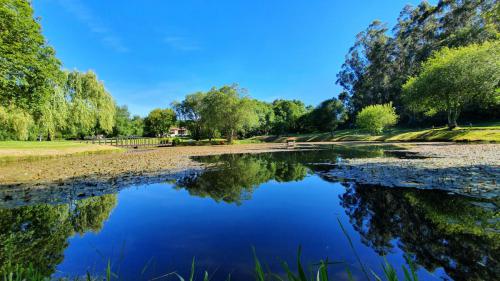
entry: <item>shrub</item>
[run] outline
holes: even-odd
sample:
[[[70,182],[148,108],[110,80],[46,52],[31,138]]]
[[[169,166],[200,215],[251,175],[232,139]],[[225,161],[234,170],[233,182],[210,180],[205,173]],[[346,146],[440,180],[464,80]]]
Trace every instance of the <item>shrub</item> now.
[[[177,138],[173,138],[172,141],[172,146],[176,146],[180,144],[181,142],[181,140],[180,139],[176,137]]]
[[[395,109],[392,105],[392,102],[387,104],[379,105],[371,105],[364,108],[357,114],[356,121],[356,125],[360,128],[368,131],[375,134],[380,134],[387,128],[396,124],[398,119]]]

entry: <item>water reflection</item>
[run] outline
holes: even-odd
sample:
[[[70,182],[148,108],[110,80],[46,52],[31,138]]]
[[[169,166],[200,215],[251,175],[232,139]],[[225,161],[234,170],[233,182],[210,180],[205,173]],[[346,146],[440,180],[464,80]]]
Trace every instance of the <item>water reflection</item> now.
[[[100,197],[95,197],[73,202],[72,204],[56,205],[43,204],[11,209],[0,209],[0,269],[4,269],[10,265],[32,266],[45,276],[49,276],[54,273],[56,266],[63,260],[68,238],[76,233],[81,234],[88,232],[99,232],[117,202],[116,195],[105,195]]]
[[[400,249],[420,267],[432,272],[438,268],[443,268],[450,277],[456,280],[495,280],[500,274],[500,217],[496,201],[484,201],[437,191],[404,189],[390,189],[377,186],[364,186],[351,183],[343,183],[344,187],[339,193],[337,206],[341,206],[354,229],[360,235],[352,238],[368,246],[381,256]],[[173,186],[179,190],[185,190],[193,196],[213,199],[217,202],[229,203],[239,209],[245,204],[245,200],[251,200],[253,193],[267,182],[306,182],[308,176],[321,175],[333,167],[338,160],[348,157],[376,157],[387,153],[380,147],[357,149],[333,149],[256,154],[225,155],[197,158],[197,160],[214,166],[205,170],[191,172],[178,177]],[[0,209],[0,267],[10,264],[32,265],[47,276],[53,274],[57,265],[63,261],[65,250],[68,246],[68,238],[76,234],[82,235],[88,232],[99,232],[117,204],[116,194],[109,194],[56,205],[46,204],[28,205],[23,207]],[[175,239],[182,239],[186,234],[175,235],[175,228],[171,226],[170,231]],[[182,217],[182,208],[171,211]],[[167,222],[157,221],[151,229]],[[286,196],[287,189],[282,189],[280,195]],[[288,209],[282,209],[283,215],[287,215]],[[152,221],[152,218],[143,218],[143,221]],[[302,212],[315,212],[312,208]],[[252,222],[248,220],[248,227],[252,227]],[[175,225],[184,231],[184,226]],[[162,241],[151,241],[160,245]],[[331,220],[336,228],[336,220]],[[191,242],[182,240],[173,242]]]
[[[376,186],[357,185],[352,183],[345,183],[346,190],[340,199],[353,227],[358,231],[363,243],[372,248],[381,256],[387,255],[397,246],[401,249],[417,264],[431,272],[441,267],[455,280],[493,280],[500,275],[500,215],[495,201],[484,201],[467,197],[448,194],[442,191],[403,189],[393,189]],[[279,153],[254,155],[226,155],[202,158],[201,161],[220,164],[216,168],[183,177],[177,183],[177,187],[187,189],[191,195],[210,197],[217,201],[234,202],[240,204],[242,200],[250,199],[253,190],[261,184],[271,180],[282,182],[300,181],[309,173],[317,173],[321,174],[331,168],[338,156],[346,157],[345,150],[341,155],[336,151],[315,151],[311,152]],[[351,154],[369,156],[381,153],[380,149],[366,151],[352,151]]]
[[[444,268],[448,275],[457,280],[495,280],[500,274],[500,226],[499,213],[495,204],[491,202],[482,202],[475,199],[459,196],[450,196],[443,192],[394,189],[390,189],[373,186],[363,186],[349,185],[341,199],[342,205],[345,209],[352,225],[361,235],[362,241],[381,255],[385,255],[392,251],[396,245],[405,251],[411,259],[431,272],[440,267]]]
[[[301,181],[310,173],[329,170],[333,164],[343,158],[378,157],[384,155],[387,146],[362,146],[353,148],[336,145],[329,146],[323,145],[321,150],[309,150],[255,154],[233,154],[198,157],[194,159],[203,163],[213,164],[217,166],[200,171],[196,171],[180,177],[176,184],[176,188],[185,188],[192,195],[203,197],[209,197],[217,201],[241,204],[242,200],[249,200],[253,190],[262,184],[272,180],[283,182]]]

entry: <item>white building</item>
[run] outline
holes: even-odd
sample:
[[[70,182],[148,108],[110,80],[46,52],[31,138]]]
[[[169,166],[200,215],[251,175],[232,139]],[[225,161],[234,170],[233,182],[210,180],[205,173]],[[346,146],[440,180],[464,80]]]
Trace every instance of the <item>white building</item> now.
[[[170,136],[185,136],[189,135],[189,132],[187,128],[183,127],[177,128],[179,127],[172,127],[174,128],[170,128],[169,132]]]

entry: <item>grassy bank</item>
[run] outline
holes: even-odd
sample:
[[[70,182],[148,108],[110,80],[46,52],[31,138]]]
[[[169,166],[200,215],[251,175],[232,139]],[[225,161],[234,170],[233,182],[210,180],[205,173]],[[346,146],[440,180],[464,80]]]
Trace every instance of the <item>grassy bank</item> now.
[[[257,137],[254,139],[269,142],[284,142],[290,137],[294,137],[296,141],[303,142],[341,141],[432,141],[465,142],[474,142],[478,141],[485,142],[500,142],[500,122],[474,126],[460,127],[450,131],[446,127],[422,129],[410,129],[396,128],[388,130],[380,135],[372,135],[366,132],[357,129],[339,130],[332,133],[318,133],[294,135],[282,136],[265,136]]]
[[[105,153],[122,151],[122,149],[106,145],[88,144],[71,141],[45,141],[41,142],[35,141],[2,141],[0,144],[0,162],[20,160],[24,160],[39,159],[81,154]]]

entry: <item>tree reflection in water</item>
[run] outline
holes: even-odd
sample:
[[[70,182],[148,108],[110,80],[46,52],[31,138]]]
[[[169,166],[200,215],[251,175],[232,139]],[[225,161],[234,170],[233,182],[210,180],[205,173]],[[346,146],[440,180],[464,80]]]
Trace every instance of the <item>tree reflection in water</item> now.
[[[431,272],[440,267],[444,268],[448,275],[457,280],[494,280],[500,273],[500,222],[496,201],[489,202],[457,195],[451,195],[441,191],[406,189],[394,189],[377,186],[364,186],[353,184],[343,184],[346,189],[340,199],[353,227],[359,232],[363,243],[372,248],[380,255],[388,255],[396,245],[401,249],[417,264]],[[311,151],[307,152],[281,153],[250,155],[225,155],[202,158],[201,162],[218,163],[217,168],[208,170],[181,178],[177,183],[177,188],[185,188],[192,195],[212,198],[217,201],[241,204],[242,200],[249,199],[253,191],[261,184],[271,180],[284,182],[301,180],[309,173],[322,173],[330,167],[340,155],[334,151]],[[381,150],[360,151],[351,151],[351,155],[364,156],[379,155]],[[316,165],[321,162],[328,165]]]
[[[99,232],[112,210],[116,206],[117,200],[115,193],[98,197],[94,197],[72,202],[71,204],[56,205],[44,204],[27,206],[11,209],[0,209],[0,271],[10,265],[19,265],[24,267],[33,266],[37,271],[46,276],[50,276],[54,272],[56,267],[64,259],[64,251],[68,245],[67,239],[76,233],[83,234],[90,231]]]
[[[372,248],[380,255],[386,255],[398,247],[417,264],[429,271],[442,267],[448,275],[457,280],[495,280],[500,274],[500,216],[497,206],[499,201],[486,201],[448,194],[444,192],[407,189],[393,189],[376,186],[364,186],[344,183],[345,191],[340,197],[340,202],[355,230],[359,233],[363,243]],[[49,277],[61,261],[70,236],[90,231],[99,232],[117,202],[116,195],[105,195],[58,205],[43,204],[12,208],[0,209],[0,267],[10,264],[31,265]],[[257,187],[271,180],[282,182],[300,181],[310,174],[316,174],[328,181],[322,174],[332,168],[339,157],[364,157],[379,156],[384,153],[382,147],[372,149],[358,150],[331,150],[213,156],[196,159],[205,163],[213,163],[214,167],[183,176],[176,181],[175,188],[186,189],[191,195],[210,198],[218,202],[241,204],[250,197]]]
[[[392,251],[395,244],[419,265],[432,272],[439,267],[443,267],[447,274],[456,280],[493,280],[499,276],[500,244],[500,225],[498,209],[493,202],[481,202],[476,199],[453,195],[449,195],[443,192],[416,190],[390,189],[374,186],[346,185],[346,191],[341,197],[341,203],[350,219],[351,224],[361,235],[363,243],[369,246],[382,256]]]

